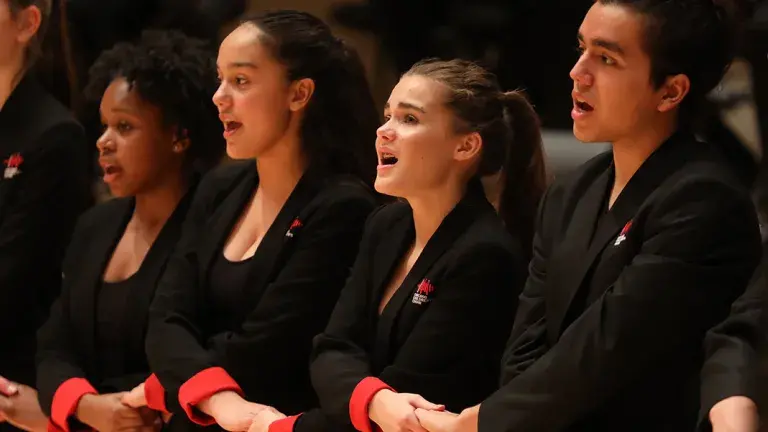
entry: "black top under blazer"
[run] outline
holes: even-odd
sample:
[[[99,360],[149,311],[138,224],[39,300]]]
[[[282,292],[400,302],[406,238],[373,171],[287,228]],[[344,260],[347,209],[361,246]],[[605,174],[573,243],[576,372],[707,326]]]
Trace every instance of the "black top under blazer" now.
[[[50,416],[53,430],[69,430],[69,423],[83,394],[129,391],[146,379],[150,372],[144,348],[149,310],[157,282],[180,236],[183,223],[194,191],[190,190],[179,204],[154,241],[137,272],[126,281],[130,283],[130,295],[123,296],[125,301],[114,310],[106,311],[99,308],[101,298],[117,287],[109,286],[104,287],[103,276],[115,248],[122,237],[133,213],[134,202],[132,198],[115,199],[96,206],[84,214],[79,220],[64,260],[63,286],[61,295],[52,308],[50,317],[38,333],[38,359],[37,382],[40,404],[45,413]],[[119,353],[107,352],[99,343],[100,317],[112,316],[120,318],[114,324],[119,331]],[[118,347],[110,341],[109,346],[114,350]]]
[[[316,338],[311,365],[312,380],[323,408],[280,421],[298,431],[373,430],[368,417],[368,404],[377,391],[387,388],[404,393],[416,393],[435,403],[445,404],[449,410],[459,410],[479,403],[497,388],[500,359],[513,322],[518,296],[525,280],[526,262],[519,241],[511,236],[484,194],[480,182],[473,182],[466,195],[444,219],[380,315],[378,311],[382,297],[392,277],[416,237],[411,207],[405,202],[394,203],[380,209],[370,218],[353,271],[325,331]],[[270,430],[290,430],[274,424]]]
[[[0,373],[7,378],[34,386],[34,371],[35,333],[46,318],[51,304],[59,293],[62,258],[77,218],[92,201],[88,177],[88,147],[81,127],[67,109],[42,89],[32,76],[24,76],[0,110],[0,197],[0,303],[4,311],[0,316],[0,333],[3,339],[3,353],[0,357]]]
[[[682,431],[695,429],[699,407],[699,372],[703,359],[702,343],[707,330],[726,317],[731,303],[742,293],[761,255],[758,221],[749,196],[713,148],[679,132],[658,148],[633,176],[609,211],[605,210],[613,181],[612,152],[599,155],[550,188],[541,205],[529,278],[521,298],[515,325],[505,354],[501,388],[480,406],[479,425],[480,432],[509,431]]]
[[[146,395],[150,406],[175,413],[171,428],[192,427],[191,421],[200,425],[213,425],[213,420],[194,408],[197,403],[222,390],[234,390],[242,393],[248,400],[273,406],[283,412],[296,413],[316,406],[316,398],[309,379],[308,362],[313,337],[323,330],[356,256],[365,220],[377,204],[372,191],[358,179],[330,174],[311,168],[303,175],[262,240],[253,257],[243,264],[249,266],[244,284],[239,293],[229,289],[231,310],[226,314],[212,306],[211,270],[221,257],[224,245],[259,184],[254,161],[232,163],[209,174],[201,184],[191,209],[183,237],[161,281],[152,308],[146,348],[154,375],[146,382]],[[187,422],[186,427],[173,422]]]

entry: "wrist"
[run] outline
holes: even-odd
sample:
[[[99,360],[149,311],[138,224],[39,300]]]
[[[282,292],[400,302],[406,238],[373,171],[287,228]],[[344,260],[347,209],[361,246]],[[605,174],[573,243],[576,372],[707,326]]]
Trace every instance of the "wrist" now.
[[[94,399],[98,395],[90,394],[84,394],[79,400],[75,412],[75,417],[82,422],[88,424],[92,410],[92,406]]]
[[[211,396],[207,399],[199,404],[198,408],[206,414],[212,417],[216,417],[217,413],[220,413],[224,408],[238,405],[243,402],[242,396],[233,391],[222,391]]]
[[[370,419],[375,422],[378,423],[376,420],[381,409],[382,402],[391,394],[395,394],[393,391],[385,388],[378,391],[373,395],[368,406],[368,414]]]

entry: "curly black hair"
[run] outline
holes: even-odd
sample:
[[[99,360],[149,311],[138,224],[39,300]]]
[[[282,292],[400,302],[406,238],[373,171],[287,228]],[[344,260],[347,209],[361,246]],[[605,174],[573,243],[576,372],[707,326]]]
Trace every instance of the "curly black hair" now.
[[[120,43],[103,53],[90,68],[90,80],[85,90],[86,97],[92,101],[98,101],[112,81],[118,78],[124,78],[143,100],[159,108],[165,124],[174,126],[191,141],[187,154],[195,169],[204,172],[220,162],[226,147],[223,138],[221,125],[216,108],[211,99],[218,85],[214,55],[207,42],[189,37],[178,31],[146,30],[137,43]]]

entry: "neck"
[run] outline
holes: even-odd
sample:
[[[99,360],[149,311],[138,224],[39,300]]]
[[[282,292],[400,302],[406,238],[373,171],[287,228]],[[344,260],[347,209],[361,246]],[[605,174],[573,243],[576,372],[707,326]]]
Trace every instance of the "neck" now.
[[[298,137],[285,137],[282,141],[275,144],[269,154],[262,155],[257,160],[256,168],[258,173],[260,194],[271,201],[285,202],[288,198],[308,167],[308,163],[301,149],[301,143]]]
[[[188,179],[178,176],[175,180],[167,182],[161,186],[149,191],[137,194],[135,198],[135,207],[132,218],[132,221],[140,226],[145,231],[151,233],[157,233],[172,214],[188,189]]]
[[[630,180],[635,173],[640,167],[650,156],[654,152],[673,134],[676,128],[674,121],[658,122],[654,127],[643,128],[643,132],[629,137],[618,140],[612,143],[615,175],[614,182],[614,190],[621,190]]]
[[[20,80],[23,74],[22,73],[23,66],[22,59],[17,59],[6,65],[0,66],[0,109],[2,109]]]
[[[429,240],[437,230],[447,215],[452,211],[462,198],[466,190],[466,185],[457,186],[452,182],[444,182],[444,186],[439,190],[431,190],[417,197],[407,198],[412,210],[416,237],[415,244],[415,249],[423,249]]]

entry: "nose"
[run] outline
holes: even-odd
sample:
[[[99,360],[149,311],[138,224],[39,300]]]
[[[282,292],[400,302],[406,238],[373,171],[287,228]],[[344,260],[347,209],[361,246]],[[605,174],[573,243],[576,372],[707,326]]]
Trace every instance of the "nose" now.
[[[97,149],[101,155],[102,154],[108,151],[114,151],[114,141],[111,136],[111,132],[109,128],[106,128],[99,138],[97,139],[96,144]]]
[[[593,85],[594,78],[587,65],[586,61],[586,56],[581,56],[572,69],[569,74],[574,83],[576,87],[580,91]]]
[[[389,142],[394,141],[396,135],[394,129],[390,126],[389,121],[378,128],[376,132],[377,138],[385,142]]]
[[[212,98],[213,103],[215,104],[217,108],[221,111],[228,105],[230,100],[229,96],[226,91],[225,84],[222,80],[222,82],[217,89]]]

